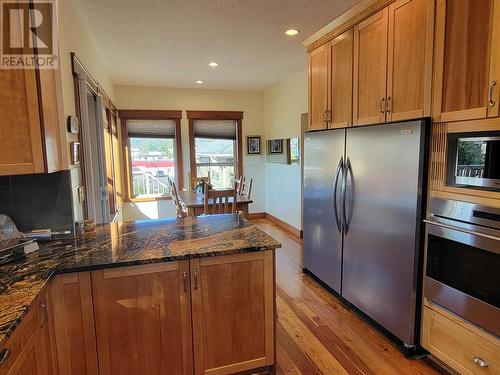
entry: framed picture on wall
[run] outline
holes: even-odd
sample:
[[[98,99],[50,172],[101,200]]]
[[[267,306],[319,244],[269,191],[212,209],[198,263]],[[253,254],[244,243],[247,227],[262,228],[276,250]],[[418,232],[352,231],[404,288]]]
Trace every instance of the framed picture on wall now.
[[[261,152],[261,137],[259,136],[248,136],[247,139],[247,154],[250,155],[260,154]]]
[[[270,154],[282,154],[283,152],[283,139],[272,139],[274,140],[269,140],[269,150]]]

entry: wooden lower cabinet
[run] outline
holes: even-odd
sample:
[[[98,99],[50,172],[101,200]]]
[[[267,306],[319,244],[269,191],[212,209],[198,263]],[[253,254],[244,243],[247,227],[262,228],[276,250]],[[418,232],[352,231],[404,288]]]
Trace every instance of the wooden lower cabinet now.
[[[50,297],[52,316],[52,320],[57,361],[57,371],[59,375],[93,375],[98,374],[96,343],[94,324],[93,304],[90,272],[81,273],[67,274],[56,276],[50,283]]]
[[[274,251],[267,251],[227,256],[203,258],[191,260],[191,284],[195,371],[196,375],[207,374],[214,375],[229,374],[274,364]]]
[[[27,314],[11,336],[0,350],[3,358],[6,350],[9,354],[4,362],[0,364],[0,375],[53,375],[51,343],[49,331],[49,318],[47,312],[47,308],[45,290],[43,290],[40,295],[30,308]]]
[[[478,374],[500,374],[500,340],[493,336],[439,307],[426,301],[423,309],[422,332],[422,337],[421,344],[426,349],[434,356],[451,368],[461,374],[467,375]],[[482,363],[484,367],[479,366]]]
[[[0,375],[149,375],[232,374],[255,369],[271,370],[275,362],[274,323],[275,315],[274,250],[258,252],[100,270],[96,271],[59,275],[48,283],[47,292],[42,291],[10,338],[0,349],[10,351],[10,357],[0,365]]]
[[[139,375],[170,374],[192,374],[192,355],[191,318],[189,288],[189,261],[182,261],[104,270],[92,272],[92,277],[99,365],[100,375],[117,374]]]
[[[38,333],[38,343],[36,348],[37,364],[38,371],[37,374],[45,374],[50,375],[55,374],[54,364],[56,363],[55,350],[52,338],[52,328],[53,326],[50,318],[51,314],[50,311],[49,298],[47,288],[45,288],[40,294],[38,298],[38,320],[39,324]]]

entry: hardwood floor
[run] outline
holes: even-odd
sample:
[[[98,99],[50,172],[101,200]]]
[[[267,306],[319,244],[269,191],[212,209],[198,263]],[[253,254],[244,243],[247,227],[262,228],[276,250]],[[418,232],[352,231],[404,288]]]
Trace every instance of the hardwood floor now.
[[[277,375],[292,374],[385,374],[446,374],[427,360],[408,360],[392,343],[367,323],[352,312],[341,302],[319,286],[317,282],[301,272],[301,245],[297,238],[265,219],[253,219],[253,223],[282,243],[283,247],[277,250],[277,310],[278,314],[277,333]]]

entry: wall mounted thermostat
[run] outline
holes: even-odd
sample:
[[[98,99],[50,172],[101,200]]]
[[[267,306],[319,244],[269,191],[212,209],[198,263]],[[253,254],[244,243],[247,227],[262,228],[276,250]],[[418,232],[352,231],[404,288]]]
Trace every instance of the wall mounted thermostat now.
[[[67,124],[68,132],[73,133],[78,133],[79,131],[79,122],[77,117],[75,116],[69,115],[67,119]]]

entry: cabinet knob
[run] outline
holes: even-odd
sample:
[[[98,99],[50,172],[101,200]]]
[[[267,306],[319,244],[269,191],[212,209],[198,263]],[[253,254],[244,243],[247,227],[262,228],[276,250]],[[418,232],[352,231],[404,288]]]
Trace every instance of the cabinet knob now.
[[[474,363],[479,366],[479,367],[484,368],[488,367],[488,363],[484,360],[479,357],[474,357]]]
[[[0,364],[2,364],[6,362],[9,358],[11,354],[11,350],[6,348],[5,348],[0,351]]]
[[[493,80],[490,85],[488,95],[488,102],[491,107],[495,106],[496,103],[495,102],[493,99],[493,91],[497,83],[497,81],[495,80]]]
[[[388,98],[387,96],[386,105],[386,111],[387,113],[391,113],[392,109],[392,99],[390,95]]]
[[[325,110],[323,114],[323,120],[326,124],[327,123],[331,121],[331,114],[330,116],[331,112],[329,110]]]
[[[194,290],[198,290],[198,273],[197,269],[193,269],[194,286]]]
[[[184,292],[187,292],[187,275],[186,271],[184,271],[182,272],[183,284],[183,288]]]
[[[383,116],[386,110],[385,105],[385,101],[386,101],[385,97],[383,97],[380,99],[379,108],[380,112]]]
[[[46,305],[41,303],[39,305],[40,307],[43,311],[44,316],[44,320],[41,326],[42,328],[47,324],[49,319],[48,316],[48,310]]]

